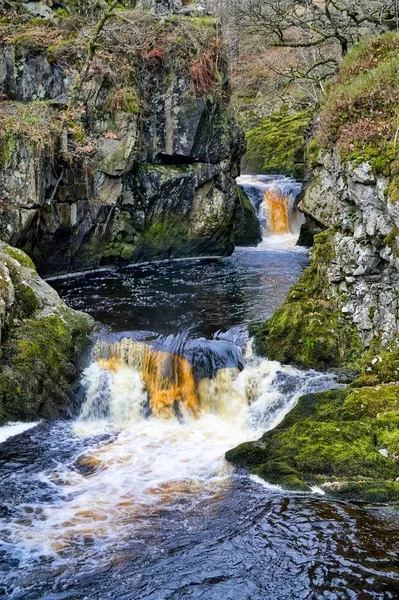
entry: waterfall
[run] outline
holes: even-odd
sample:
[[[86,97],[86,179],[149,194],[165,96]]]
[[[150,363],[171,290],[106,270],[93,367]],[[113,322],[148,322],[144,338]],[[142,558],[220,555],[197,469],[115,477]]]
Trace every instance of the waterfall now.
[[[221,396],[227,401],[228,395],[231,390],[233,373],[239,373],[241,362],[241,352],[233,343],[226,340],[199,340],[194,344],[190,341],[184,343],[170,335],[168,338],[158,338],[152,345],[127,337],[110,341],[102,340],[96,343],[93,354],[94,362],[84,371],[83,384],[86,389],[86,399],[81,411],[81,419],[108,419],[113,422],[121,422],[139,419],[147,414],[160,418],[182,417],[187,416],[198,417],[202,409],[217,412]],[[216,388],[225,388],[225,394],[215,394]],[[173,353],[170,349],[178,349],[181,354]]]
[[[232,341],[199,339],[182,341],[171,336],[146,342],[139,341],[126,336],[97,342],[93,354],[93,363],[84,371],[83,384],[87,392],[80,416],[81,421],[106,421],[117,424],[137,423],[150,417],[158,419],[197,420],[207,415],[217,415],[255,431],[261,425],[263,430],[283,417],[309,385],[316,386],[319,378],[318,374],[305,374],[290,367],[284,367],[277,362],[259,358],[251,351],[251,344],[247,345],[245,367],[240,349]],[[179,354],[170,350],[178,348]],[[321,380],[325,383],[325,375]]]
[[[285,236],[292,235],[298,237],[301,225],[305,222],[304,216],[298,209],[298,204],[299,198],[302,188],[302,184],[289,177],[277,175],[243,175],[237,179],[237,183],[242,187],[257,212],[262,227],[264,239],[274,236]]]
[[[288,234],[290,232],[289,225],[289,214],[288,197],[281,194],[281,193],[273,191],[264,191],[264,209],[267,216],[267,224],[271,234],[276,235]]]

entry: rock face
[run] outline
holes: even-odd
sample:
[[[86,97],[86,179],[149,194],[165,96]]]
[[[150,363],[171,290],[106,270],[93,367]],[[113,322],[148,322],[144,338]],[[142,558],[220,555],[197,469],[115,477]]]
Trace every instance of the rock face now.
[[[273,483],[278,483],[290,489],[309,490],[312,485],[322,486],[325,491],[346,498],[354,498],[372,502],[399,502],[399,330],[398,307],[399,271],[399,167],[396,140],[391,134],[395,127],[399,84],[396,64],[399,35],[389,34],[362,44],[349,55],[321,115],[318,134],[309,147],[314,177],[300,204],[301,210],[325,231],[315,236],[310,265],[290,292],[284,304],[269,321],[252,326],[259,350],[270,358],[309,368],[341,368],[351,382],[347,389],[305,396],[276,429],[267,433],[258,441],[240,446],[227,454],[228,460],[253,472]],[[381,117],[386,129],[381,134]],[[377,117],[375,111],[376,101],[379,108]]]
[[[26,251],[43,275],[94,268],[113,261],[135,261],[207,254],[226,255],[234,250],[234,216],[237,200],[235,180],[244,148],[243,139],[229,112],[229,93],[225,59],[216,24],[210,17],[194,18],[176,16],[164,22],[152,13],[125,10],[123,20],[110,21],[109,31],[101,33],[102,52],[94,58],[72,109],[67,102],[86,55],[87,37],[96,21],[81,17],[82,35],[70,30],[67,19],[46,21],[46,26],[12,23],[7,27],[8,43],[0,47],[0,121],[2,132],[0,136],[0,235],[3,240]],[[179,2],[143,3],[156,14],[176,10]],[[117,48],[111,29],[115,21],[120,29],[122,42]],[[136,40],[142,30],[143,39]]]
[[[9,420],[34,419],[39,417],[52,418],[59,416],[67,416],[78,402],[72,385],[78,377],[79,365],[79,356],[88,340],[87,336],[93,326],[92,318],[68,308],[61,300],[56,292],[38,276],[33,264],[27,255],[19,250],[0,242],[0,423]]]
[[[262,236],[260,222],[254,208],[245,192],[242,188],[238,188],[238,197],[239,201],[236,209],[235,218],[235,230],[234,241],[237,246],[257,246],[262,240]]]
[[[389,181],[386,177],[373,174],[371,165],[365,162],[355,166],[348,162],[340,162],[338,150],[331,152],[320,152],[312,183],[300,205],[301,209],[326,228],[331,227],[335,229],[333,241],[335,255],[325,274],[329,297],[336,300],[343,315],[355,324],[363,345],[367,347],[375,337],[385,343],[394,339],[398,332],[398,312],[399,260],[398,247],[399,237],[399,209],[388,194]]]

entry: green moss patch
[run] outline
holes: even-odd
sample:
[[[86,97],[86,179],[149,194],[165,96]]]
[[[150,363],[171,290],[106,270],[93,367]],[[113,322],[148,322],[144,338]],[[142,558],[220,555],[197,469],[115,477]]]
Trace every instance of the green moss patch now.
[[[49,288],[37,275],[32,262],[22,251],[11,247],[6,244],[0,244],[1,283],[0,288],[0,305],[4,311],[1,322],[0,382],[0,422],[7,420],[28,420],[40,417],[54,417],[60,414],[67,414],[71,406],[68,394],[71,383],[77,376],[76,366],[92,326],[91,320],[85,315],[69,309],[55,294],[47,300]]]
[[[305,270],[297,284],[291,290],[283,306],[276,311],[272,318],[262,324],[251,324],[250,331],[255,337],[258,351],[272,360],[294,364],[306,368],[323,368],[346,366],[361,355],[361,346],[354,326],[341,314],[338,304],[328,297],[328,289],[326,289],[326,269],[334,257],[334,230],[328,230],[316,236],[310,267]]]
[[[271,483],[279,484],[288,489],[303,490],[314,484],[325,486],[327,492],[344,497],[361,499],[373,502],[398,501],[399,497],[396,479],[399,475],[399,385],[388,385],[369,388],[358,388],[306,395],[299,400],[298,404],[277,428],[267,433],[257,442],[243,444],[227,453],[226,458],[234,464],[248,469]]]
[[[246,136],[248,145],[247,153],[244,159],[252,168],[264,173],[283,173],[299,179],[304,178],[305,158],[305,131],[309,127],[312,117],[311,111],[303,111],[292,114],[285,109],[273,113],[261,121],[258,126],[248,131]]]

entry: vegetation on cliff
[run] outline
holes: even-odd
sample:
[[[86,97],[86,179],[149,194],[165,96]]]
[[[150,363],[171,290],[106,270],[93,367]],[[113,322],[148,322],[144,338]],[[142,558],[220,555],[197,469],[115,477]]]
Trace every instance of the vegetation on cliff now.
[[[290,291],[284,304],[276,311],[271,319],[261,324],[255,323],[251,325],[250,330],[255,336],[258,351],[272,360],[279,360],[280,362],[294,364],[303,368],[316,368],[321,369],[348,366],[361,355],[361,345],[354,326],[342,315],[338,299],[331,297],[326,276],[327,269],[334,258],[334,230],[328,230],[315,236],[311,264],[304,272],[298,282]]]
[[[207,253],[228,254],[233,248],[234,209],[237,202],[234,180],[244,145],[229,108],[230,92],[226,49],[218,21],[210,16],[163,14],[142,9],[142,3],[101,3],[64,2],[61,11],[40,4],[41,16],[29,15],[29,7],[17,2],[0,14],[0,50],[5,66],[0,75],[0,195],[6,200],[0,211],[1,238],[11,241],[29,253],[41,273],[60,273],[97,267],[105,263]],[[162,189],[163,207],[150,203],[159,166],[175,171]],[[160,242],[155,232],[161,228],[168,224],[181,223],[166,234],[169,243]],[[209,207],[214,208],[201,229],[198,221]],[[32,210],[29,220],[21,218],[21,206]],[[207,205],[201,212],[193,206],[200,199]],[[208,165],[198,176],[196,165]],[[189,177],[184,169],[190,167],[194,176]],[[202,194],[204,184],[209,185],[209,192]]]
[[[305,153],[306,149],[305,138],[305,131],[309,127],[312,116],[311,111],[302,111],[292,113],[285,107],[263,119],[258,126],[248,131],[246,135],[248,146],[243,165],[255,172],[274,173],[281,173],[292,176],[297,179],[303,179],[305,171]]]

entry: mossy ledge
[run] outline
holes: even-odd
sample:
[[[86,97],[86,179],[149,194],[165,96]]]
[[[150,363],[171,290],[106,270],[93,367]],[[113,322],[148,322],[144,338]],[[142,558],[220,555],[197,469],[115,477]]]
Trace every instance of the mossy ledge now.
[[[61,300],[56,292],[38,276],[32,262],[24,252],[0,242],[0,424],[9,420],[30,420],[38,418],[54,418],[60,416],[68,416],[76,405],[77,399],[71,387],[78,376],[79,358],[88,341],[93,322],[89,316],[68,308]]]
[[[243,444],[227,453],[226,458],[237,466],[244,467],[273,484],[279,484],[289,490],[310,491],[311,486],[319,486],[328,493],[341,498],[362,500],[373,503],[399,502],[399,484],[396,480],[399,476],[399,384],[390,384],[369,388],[354,388],[307,395],[301,398],[298,404],[277,428],[265,434],[259,441]]]
[[[276,311],[272,318],[263,323],[251,323],[249,332],[254,335],[258,351],[272,360],[293,364],[302,368],[315,368],[322,369],[347,366],[360,357],[362,348],[354,326],[341,312],[338,299],[330,297],[326,275],[327,269],[334,260],[335,249],[334,244],[335,231],[330,229],[317,235],[315,239],[310,266],[305,270],[297,284],[291,289],[283,306]]]

